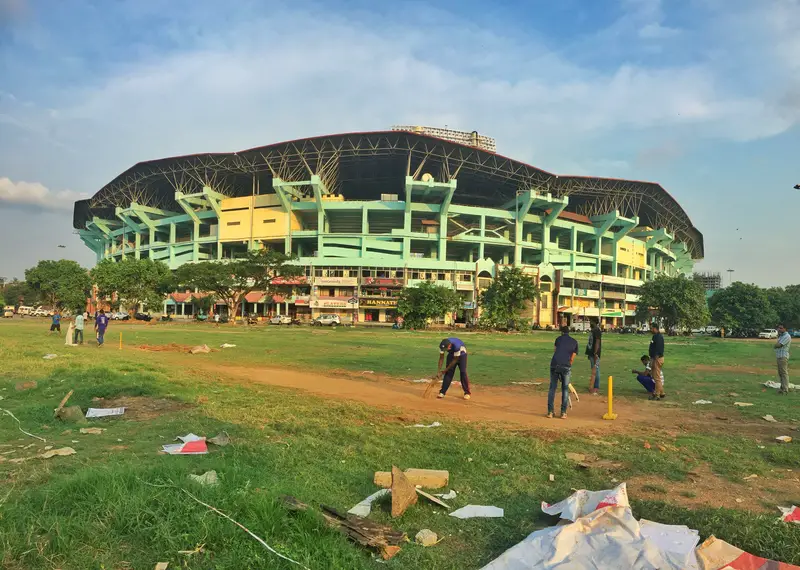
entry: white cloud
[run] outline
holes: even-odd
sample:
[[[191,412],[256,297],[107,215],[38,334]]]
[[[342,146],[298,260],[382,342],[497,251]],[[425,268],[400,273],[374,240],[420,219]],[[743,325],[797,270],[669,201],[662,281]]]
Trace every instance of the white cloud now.
[[[68,190],[60,191],[52,191],[42,184],[37,182],[27,182],[23,181],[15,182],[6,177],[0,177],[0,202],[5,204],[32,208],[40,210],[72,210],[74,202],[88,197],[88,195]]]
[[[651,39],[655,40],[662,39],[667,39],[680,34],[680,30],[676,28],[667,27],[657,23],[650,23],[639,29],[638,34],[641,39]]]

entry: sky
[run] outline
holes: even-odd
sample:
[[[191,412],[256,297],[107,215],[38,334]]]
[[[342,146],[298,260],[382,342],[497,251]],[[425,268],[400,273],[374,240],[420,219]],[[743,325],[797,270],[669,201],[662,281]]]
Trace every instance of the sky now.
[[[800,0],[449,0],[376,2],[365,0],[239,0],[230,3],[213,0],[0,0],[0,277],[20,277],[41,259],[70,258],[90,268],[95,258],[72,231],[72,203],[94,193],[124,170],[142,160],[201,152],[229,152],[313,135],[386,129],[395,124],[420,124],[478,131],[496,139],[499,153],[556,173],[626,178],[659,182],[678,200],[705,238],[705,257],[696,270],[733,272],[733,279],[769,286],[800,283],[796,229],[800,205],[800,117]]]

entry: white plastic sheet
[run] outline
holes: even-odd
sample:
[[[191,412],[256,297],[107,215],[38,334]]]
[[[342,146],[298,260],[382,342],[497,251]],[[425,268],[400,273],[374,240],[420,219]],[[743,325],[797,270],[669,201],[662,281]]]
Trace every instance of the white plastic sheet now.
[[[625,482],[613,489],[597,491],[579,490],[560,502],[552,505],[542,502],[541,507],[543,512],[552,515],[560,515],[561,518],[573,521],[598,509],[609,506],[615,506],[630,507]]]
[[[474,518],[502,518],[504,515],[504,509],[492,506],[468,505],[450,513],[450,516],[461,519]]]
[[[694,567],[690,565],[694,559],[694,554],[662,549],[657,542],[645,535],[628,507],[611,507],[594,511],[574,522],[536,531],[483,568],[485,570],[591,570],[619,568],[634,570],[682,570]],[[652,527],[648,531],[663,531]]]
[[[88,408],[85,418],[95,418],[113,416],[119,416],[124,414],[125,407],[119,407],[115,408]]]
[[[348,513],[362,518],[366,517],[370,514],[372,503],[376,500],[391,493],[391,489],[381,489],[361,501],[348,511]]]

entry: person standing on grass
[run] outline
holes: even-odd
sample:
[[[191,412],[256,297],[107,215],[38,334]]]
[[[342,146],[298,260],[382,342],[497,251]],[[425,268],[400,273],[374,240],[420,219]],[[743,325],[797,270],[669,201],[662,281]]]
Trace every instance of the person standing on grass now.
[[[778,374],[781,385],[777,393],[784,395],[788,394],[789,388],[788,365],[791,342],[791,337],[783,324],[777,326],[779,336],[774,346],[776,353]]]
[[[555,393],[560,380],[562,387],[561,419],[566,419],[569,400],[569,384],[572,364],[579,348],[577,340],[569,336],[569,327],[562,325],[560,336],[555,340],[554,353],[551,359],[550,370],[550,383],[548,395],[548,418],[554,418],[554,411]]]
[[[592,395],[599,395],[600,379],[600,364],[602,345],[602,332],[598,323],[594,322],[590,331],[585,353],[588,357],[591,366],[589,384],[589,393]]]
[[[460,380],[464,394],[463,398],[468,401],[471,397],[471,393],[467,370],[467,350],[464,343],[459,338],[444,338],[439,345],[440,353],[437,370],[437,376],[442,375],[442,385],[438,397],[439,399],[444,398],[454,377],[456,365],[459,368]],[[446,364],[444,370],[442,367],[445,357],[445,353],[447,353]]]
[[[83,335],[85,324],[85,318],[82,312],[75,317],[74,322],[74,335],[72,340],[73,344],[81,344],[82,346],[84,340]],[[77,340],[80,339],[80,342]]]
[[[55,332],[61,333],[61,316],[59,311],[55,311],[52,316],[52,322],[49,334],[51,335]]]
[[[663,388],[663,374],[664,352],[664,339],[657,324],[652,322],[651,326],[652,338],[649,348],[649,352],[651,369],[651,374],[654,381],[654,391],[651,395],[650,400],[659,400],[666,397]]]
[[[98,314],[95,321],[95,329],[98,343],[98,347],[102,347],[104,341],[104,337],[109,321],[103,309],[101,309]]]

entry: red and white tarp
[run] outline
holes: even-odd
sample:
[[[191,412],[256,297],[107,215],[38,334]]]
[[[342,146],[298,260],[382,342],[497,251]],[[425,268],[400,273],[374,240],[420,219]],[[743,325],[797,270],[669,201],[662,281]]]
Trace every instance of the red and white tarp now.
[[[701,570],[800,570],[800,566],[768,560],[748,553],[711,535],[696,551]]]
[[[795,506],[791,506],[790,508],[779,507],[782,513],[781,521],[786,522],[791,522],[800,524],[800,507]]]
[[[613,506],[593,511],[571,523],[547,528],[535,532],[487,565],[481,570],[594,570],[601,569],[680,570],[697,569],[693,551],[699,539],[696,532],[686,528],[661,525],[647,529],[637,521],[628,507]]]
[[[183,443],[162,445],[162,450],[168,454],[176,455],[177,454],[207,454],[208,452],[206,438],[191,433],[181,437],[175,438]]]
[[[630,507],[625,482],[613,489],[598,491],[579,490],[565,499],[555,504],[551,505],[545,502],[541,504],[542,511],[550,515],[559,515],[563,519],[574,521],[598,509],[610,506]]]

